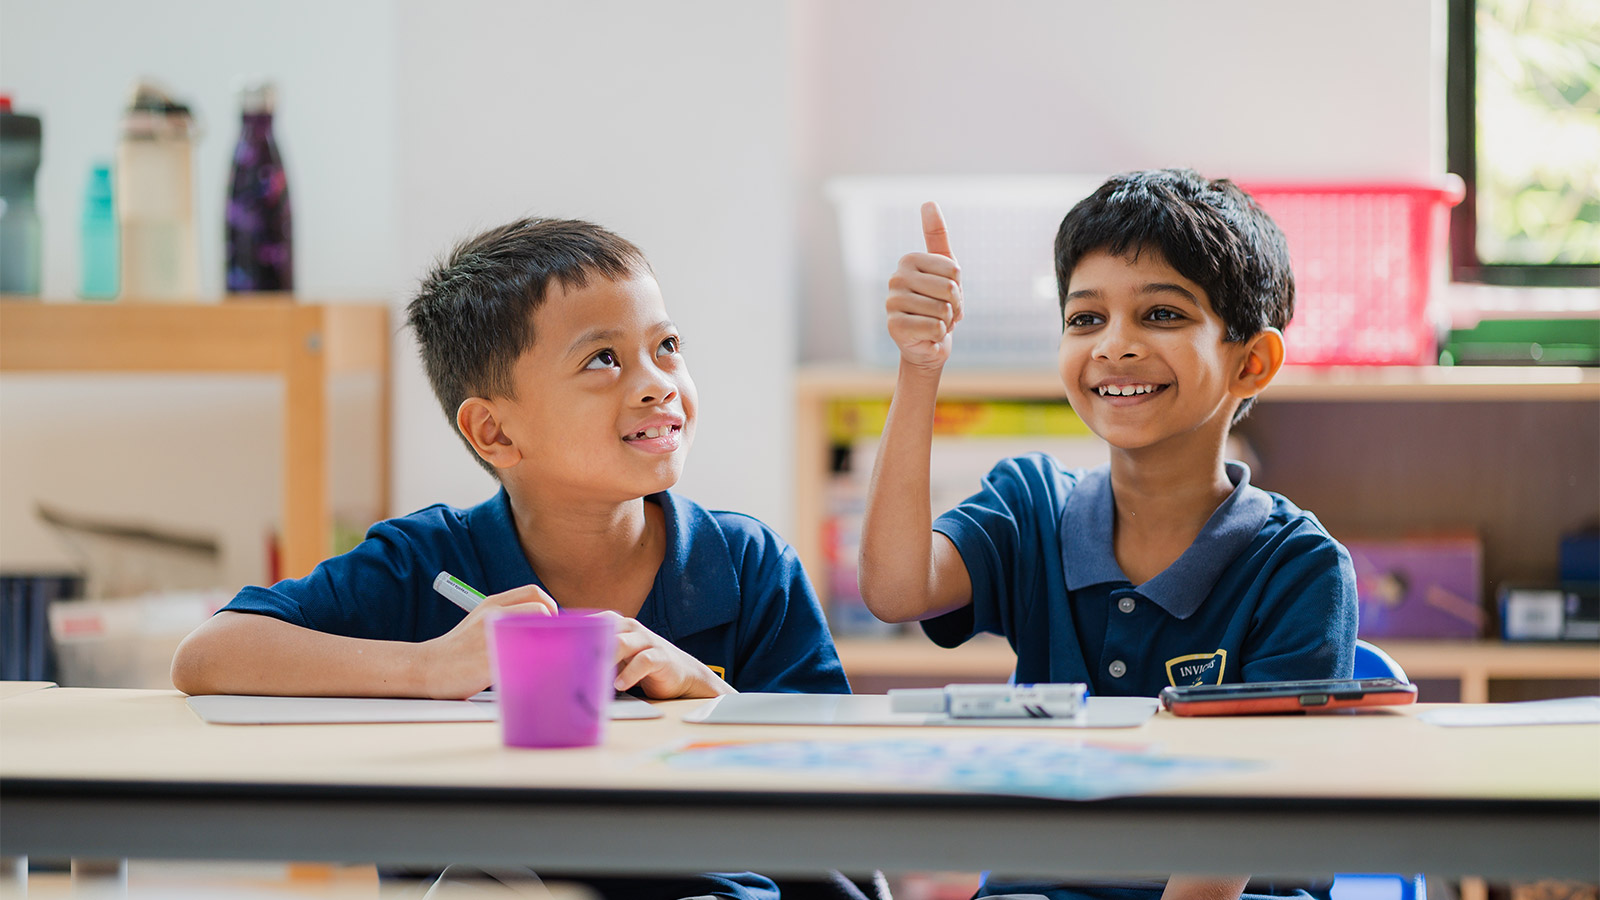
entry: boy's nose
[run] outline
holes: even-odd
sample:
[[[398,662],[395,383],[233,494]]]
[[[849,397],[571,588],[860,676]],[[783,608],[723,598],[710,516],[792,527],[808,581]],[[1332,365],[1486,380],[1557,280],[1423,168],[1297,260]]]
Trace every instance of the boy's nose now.
[[[655,367],[646,367],[646,373],[637,389],[640,403],[645,404],[661,403],[668,402],[676,398],[678,392],[676,385],[666,374]]]
[[[1142,356],[1144,352],[1144,347],[1135,329],[1126,324],[1113,322],[1108,324],[1101,332],[1100,339],[1096,344],[1094,354],[1096,358],[1107,360],[1132,359]]]

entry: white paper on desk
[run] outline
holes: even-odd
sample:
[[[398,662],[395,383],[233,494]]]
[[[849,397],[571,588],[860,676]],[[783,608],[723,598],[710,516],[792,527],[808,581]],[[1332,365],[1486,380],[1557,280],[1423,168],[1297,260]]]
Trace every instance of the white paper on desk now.
[[[1078,719],[1050,719],[998,718],[992,719],[952,718],[944,714],[892,712],[888,695],[869,694],[841,695],[825,694],[740,693],[718,696],[684,716],[683,721],[706,724],[757,724],[990,727],[1023,728],[1118,728],[1140,726],[1157,711],[1158,701],[1154,698],[1124,697],[1091,697],[1087,699],[1084,716]]]
[[[1430,709],[1419,713],[1418,718],[1433,725],[1449,727],[1582,724],[1600,724],[1600,695],[1539,701],[1453,705]]]
[[[663,718],[662,712],[648,702],[632,695],[618,692],[614,696],[610,704],[609,716],[611,720],[627,720]],[[493,687],[468,698],[469,701],[497,703],[497,692]]]
[[[241,695],[203,695],[188,697],[188,706],[208,723],[245,725],[284,724],[422,723],[427,722],[491,722],[497,719],[493,692],[485,692],[467,700],[443,700],[387,698],[288,697]],[[648,703],[628,695],[619,695],[611,702],[610,719],[658,718],[663,714]]]

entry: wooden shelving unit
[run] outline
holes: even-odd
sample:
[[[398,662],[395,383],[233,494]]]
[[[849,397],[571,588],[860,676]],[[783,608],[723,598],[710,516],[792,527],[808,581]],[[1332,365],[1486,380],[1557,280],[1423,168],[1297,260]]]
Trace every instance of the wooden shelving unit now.
[[[1290,366],[1285,369],[1260,400],[1260,406],[1294,403],[1404,403],[1409,402],[1462,404],[1495,402],[1600,404],[1600,369],[1572,367],[1351,367],[1310,368]],[[827,433],[827,404],[842,399],[887,398],[893,393],[895,371],[845,365],[803,366],[796,379],[796,508],[793,542],[809,572],[820,573],[824,562],[820,540],[831,449]],[[944,398],[1011,400],[1062,400],[1064,393],[1055,372],[1048,370],[962,370],[955,367],[944,372],[940,392]]]
[[[0,302],[0,373],[98,372],[267,374],[282,378],[285,387],[281,566],[285,577],[305,575],[330,552],[332,530],[328,477],[328,392],[332,376],[352,372],[375,374],[378,378],[379,453],[376,461],[380,514],[388,513],[390,385],[388,307],[377,304],[328,304],[229,299],[219,303],[176,303]]]
[[[1553,577],[1557,531],[1600,513],[1600,368],[1531,367],[1286,367],[1238,429],[1260,452],[1263,467],[1256,480],[1317,514],[1335,534],[1418,533],[1475,530],[1485,538],[1485,584]],[[836,400],[887,399],[893,392],[895,372],[840,364],[803,367],[796,380],[796,517],[792,540],[825,603],[828,578],[822,539],[832,452],[828,430],[828,406]],[[1600,679],[1600,649],[1593,645],[1508,645],[1493,641],[1379,641],[1415,678],[1459,680],[1462,700],[1487,700],[1489,682],[1498,679]],[[929,678],[933,683],[1004,678],[1014,665],[1004,641],[975,641],[955,651],[939,650],[921,637],[886,641],[863,638],[839,641],[848,674],[869,679]],[[1004,371],[948,369],[941,382],[941,397],[968,400],[1064,400],[1062,388],[1052,370]]]

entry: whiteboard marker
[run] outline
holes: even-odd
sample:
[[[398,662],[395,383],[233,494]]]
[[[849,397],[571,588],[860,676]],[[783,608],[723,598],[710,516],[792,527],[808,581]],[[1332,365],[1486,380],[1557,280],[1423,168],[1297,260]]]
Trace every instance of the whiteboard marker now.
[[[950,684],[943,688],[917,689],[892,689],[888,692],[893,712],[943,713],[952,718],[1075,718],[1083,712],[1086,685],[1082,683],[1016,684]]]
[[[433,582],[434,590],[469,613],[485,599],[485,595],[445,571],[440,571]]]

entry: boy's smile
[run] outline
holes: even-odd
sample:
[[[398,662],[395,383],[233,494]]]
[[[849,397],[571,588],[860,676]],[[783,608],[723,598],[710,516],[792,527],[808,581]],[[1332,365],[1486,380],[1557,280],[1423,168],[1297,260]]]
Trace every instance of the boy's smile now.
[[[543,304],[532,314],[533,344],[514,365],[515,397],[495,400],[504,434],[518,451],[515,457],[530,463],[521,475],[541,495],[587,501],[624,502],[667,489],[678,481],[693,437],[697,402],[696,390],[680,351],[679,329],[669,320],[656,280],[646,273],[615,281],[593,274],[582,288],[551,282]]]
[[[684,421],[681,416],[668,415],[650,417],[635,433],[623,435],[623,440],[634,449],[648,453],[669,453],[679,448]]]
[[[1242,362],[1246,347],[1225,342],[1226,328],[1203,288],[1174,269],[1157,249],[1146,248],[1135,258],[1098,250],[1083,256],[1071,273],[1064,312],[1065,323],[1059,354],[1060,372],[1069,401],[1088,426],[1115,447],[1128,450],[1150,446],[1213,423],[1226,430],[1234,405],[1229,376]]]

